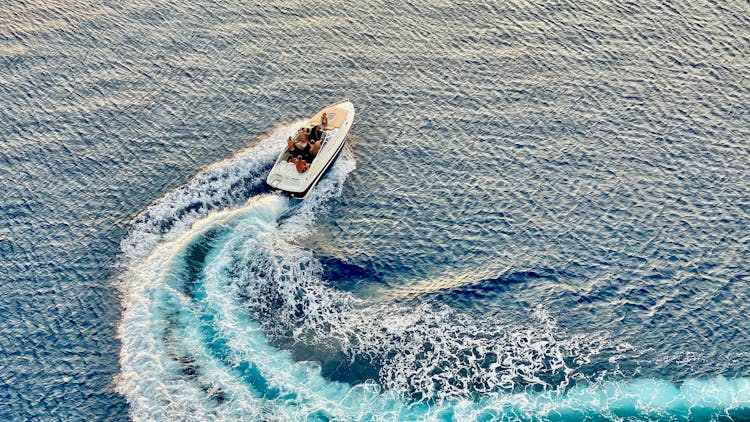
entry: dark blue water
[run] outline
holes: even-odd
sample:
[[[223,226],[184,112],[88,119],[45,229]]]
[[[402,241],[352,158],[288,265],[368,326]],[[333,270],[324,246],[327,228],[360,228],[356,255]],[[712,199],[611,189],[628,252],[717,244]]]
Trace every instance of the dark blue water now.
[[[229,3],[8,3],[0,14],[0,381],[0,414],[7,419],[120,420],[133,419],[410,420],[674,420],[750,419],[750,324],[748,316],[750,269],[750,8],[746,2],[641,3],[571,2],[305,4],[301,2]],[[313,197],[299,204],[269,193],[262,182],[284,140],[306,115],[342,98],[351,98],[357,113],[348,148]]]

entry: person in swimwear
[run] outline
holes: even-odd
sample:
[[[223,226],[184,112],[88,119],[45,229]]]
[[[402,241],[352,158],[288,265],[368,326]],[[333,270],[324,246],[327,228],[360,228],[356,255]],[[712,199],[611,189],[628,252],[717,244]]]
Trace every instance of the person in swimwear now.
[[[291,155],[297,157],[295,156],[301,155],[306,158],[309,153],[310,149],[310,144],[307,138],[307,134],[304,129],[300,128],[298,132],[298,136],[296,141],[290,136],[288,137],[287,142],[288,149]]]
[[[299,173],[303,173],[309,169],[309,165],[308,164],[302,157],[303,156],[297,156],[295,157],[291,157],[288,161],[295,164],[295,167],[298,172]]]
[[[311,161],[310,158],[311,145],[308,139],[307,132],[301,127],[298,132],[298,139],[294,146],[294,155],[301,155],[303,159],[307,161]]]
[[[310,145],[310,154],[313,158],[317,154],[321,147],[321,142],[319,141],[315,141],[317,142],[312,142]]]

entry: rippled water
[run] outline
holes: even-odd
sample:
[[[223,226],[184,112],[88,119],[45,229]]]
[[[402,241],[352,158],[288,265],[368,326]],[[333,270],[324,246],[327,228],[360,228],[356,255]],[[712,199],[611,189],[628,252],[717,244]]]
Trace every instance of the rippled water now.
[[[0,15],[0,212],[0,333],[0,401],[7,419],[144,419],[165,418],[317,420],[404,419],[473,420],[750,419],[750,364],[748,307],[750,199],[750,8],[746,2],[663,4],[655,2],[335,3],[272,2],[230,3],[9,3]],[[344,96],[352,99],[358,114],[344,154],[311,199],[298,203],[268,192],[262,182],[286,136],[307,116]]]

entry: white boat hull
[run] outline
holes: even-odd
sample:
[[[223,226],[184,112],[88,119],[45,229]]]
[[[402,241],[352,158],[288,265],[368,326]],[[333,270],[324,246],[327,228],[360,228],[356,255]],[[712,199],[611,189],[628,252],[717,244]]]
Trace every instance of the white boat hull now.
[[[308,127],[320,123],[320,116],[323,112],[327,112],[329,117],[329,125],[325,129],[322,145],[306,172],[299,173],[293,163],[287,161],[289,153],[286,148],[282,151],[266,179],[267,184],[273,189],[283,191],[294,197],[303,198],[309,195],[318,182],[333,164],[343,148],[347,134],[353,122],[354,114],[353,104],[348,100],[327,107],[318,112],[309,122]]]

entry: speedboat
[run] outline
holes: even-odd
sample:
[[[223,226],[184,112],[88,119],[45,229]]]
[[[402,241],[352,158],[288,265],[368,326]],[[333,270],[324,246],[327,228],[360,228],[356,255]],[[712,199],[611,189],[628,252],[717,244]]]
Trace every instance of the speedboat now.
[[[295,164],[295,150],[291,150],[287,147],[282,151],[266,179],[266,183],[274,190],[285,192],[294,198],[305,198],[310,194],[315,186],[333,164],[343,148],[346,136],[353,122],[354,114],[353,104],[348,99],[326,107],[312,117],[302,128],[307,133],[313,134],[312,139],[319,138],[320,148],[316,154],[308,157],[309,161],[304,171]],[[292,138],[295,142],[299,140],[299,131]],[[323,124],[323,116],[324,112],[327,118],[327,124]]]

